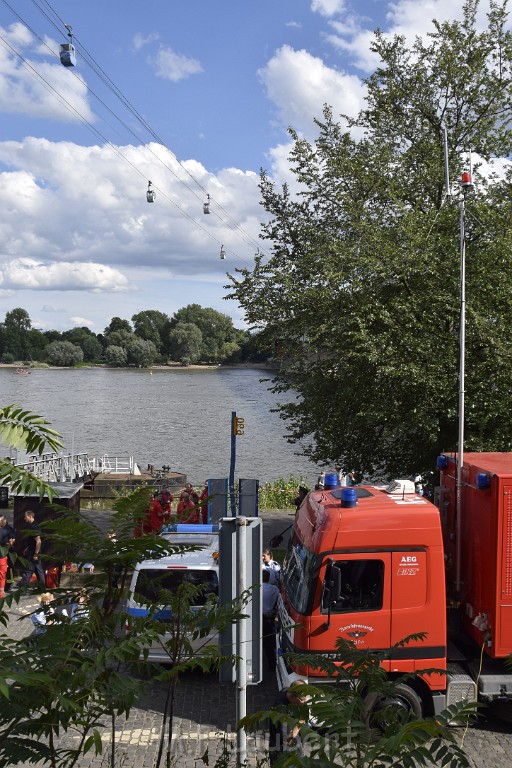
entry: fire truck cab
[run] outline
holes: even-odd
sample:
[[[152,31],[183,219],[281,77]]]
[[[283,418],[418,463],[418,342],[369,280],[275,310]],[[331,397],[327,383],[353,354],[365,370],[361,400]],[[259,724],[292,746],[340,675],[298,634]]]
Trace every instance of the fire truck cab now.
[[[312,683],[329,682],[318,669],[296,665],[285,652],[335,654],[337,638],[342,637],[359,647],[387,650],[412,634],[426,633],[426,640],[415,640],[393,650],[383,664],[390,675],[410,673],[411,686],[404,686],[405,705],[417,715],[435,713],[462,697],[476,698],[474,683],[465,674],[452,679],[444,674],[419,675],[420,670],[433,669],[447,671],[447,639],[444,547],[439,510],[423,496],[417,495],[412,481],[400,480],[386,486],[361,486],[314,491],[307,496],[297,512],[282,572],[282,591],[279,609],[280,627],[278,638],[278,683],[284,688],[300,676]]]

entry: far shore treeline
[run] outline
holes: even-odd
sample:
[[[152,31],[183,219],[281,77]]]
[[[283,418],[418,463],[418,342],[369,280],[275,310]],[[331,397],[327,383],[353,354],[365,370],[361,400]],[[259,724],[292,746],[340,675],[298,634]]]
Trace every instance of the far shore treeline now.
[[[266,361],[271,353],[259,347],[260,336],[234,327],[231,317],[211,308],[204,308],[197,304],[189,304],[170,317],[159,310],[145,310],[133,315],[130,320],[114,316],[101,334],[96,334],[86,327],[76,327],[62,332],[54,330],[43,331],[33,327],[28,312],[20,307],[6,313],[4,320],[0,324],[0,363],[7,364],[18,362],[59,366],[78,365],[82,363],[101,363],[117,367],[130,366],[145,367],[155,364],[165,365],[174,362],[185,366],[194,363],[217,364],[255,363]]]

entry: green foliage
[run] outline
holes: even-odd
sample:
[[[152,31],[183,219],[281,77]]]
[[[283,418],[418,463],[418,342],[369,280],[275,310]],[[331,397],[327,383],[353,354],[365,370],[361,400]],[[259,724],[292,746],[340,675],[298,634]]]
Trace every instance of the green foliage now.
[[[281,477],[271,483],[266,483],[259,488],[259,509],[281,509],[289,507],[293,507],[293,500],[297,497],[298,491],[300,485],[305,485],[305,481],[302,477],[296,478],[292,475],[287,479]]]
[[[45,355],[46,359],[51,365],[60,366],[72,366],[83,361],[84,353],[80,347],[68,341],[55,341],[48,344],[45,349]]]
[[[200,359],[203,339],[200,329],[193,323],[187,323],[183,322],[178,324],[168,332],[168,341],[169,351],[173,360],[185,363],[195,362]]]
[[[101,732],[108,721],[112,723],[108,757],[112,765],[117,764],[119,748],[115,740],[115,718],[128,715],[143,687],[136,669],[141,664],[150,678],[164,682],[169,687],[159,752],[154,768],[160,765],[164,754],[171,755],[174,694],[180,675],[188,668],[211,670],[223,660],[217,647],[207,644],[208,635],[240,616],[240,608],[220,607],[213,598],[197,610],[199,589],[185,583],[175,594],[161,590],[154,603],[146,601],[147,615],[135,618],[123,611],[122,604],[134,566],[144,559],[157,559],[185,548],[154,535],[134,537],[133,532],[147,508],[149,493],[148,488],[138,488],[131,496],[115,499],[112,521],[115,537],[105,537],[96,524],[79,513],[56,507],[57,519],[42,524],[44,540],[49,540],[53,551],[63,556],[80,541],[80,559],[95,563],[94,573],[81,580],[80,588],[87,596],[85,612],[72,622],[62,612],[76,597],[62,590],[55,590],[54,613],[44,632],[15,642],[0,634],[0,704],[0,765],[11,765],[24,761],[70,768],[80,764],[84,754],[92,749],[97,755],[102,752]],[[152,643],[159,643],[168,651],[170,666],[164,669],[145,664],[142,660]],[[4,624],[14,619],[6,609],[21,598],[17,590],[0,602],[0,618]],[[173,618],[163,621],[155,615],[161,605],[170,605]],[[73,733],[73,739],[62,741],[61,736]],[[126,633],[127,621],[132,629]]]
[[[133,315],[131,319],[134,326],[134,333],[141,338],[152,342],[155,346],[158,352],[160,352],[165,343],[165,336],[168,331],[170,324],[170,319],[165,313],[155,310],[146,310]]]
[[[271,709],[245,718],[242,722],[248,729],[255,729],[270,720],[286,725],[289,731],[296,727],[300,728],[300,735],[307,757],[300,756],[296,750],[285,752],[279,764],[289,766],[339,765],[348,768],[381,768],[388,766],[398,768],[412,768],[441,765],[451,768],[469,768],[470,763],[450,726],[452,721],[469,722],[475,715],[474,706],[464,703],[453,705],[434,718],[415,717],[412,712],[407,713],[397,702],[406,690],[414,694],[414,682],[405,676],[388,677],[380,664],[388,654],[360,649],[340,638],[334,659],[320,658],[311,654],[289,655],[296,663],[322,669],[336,681],[319,687],[308,685],[300,688],[304,703],[279,710]],[[388,653],[401,647],[410,640],[423,637],[419,634],[404,640]],[[315,729],[309,723],[317,723]]]
[[[123,347],[114,344],[107,346],[105,352],[105,360],[108,364],[113,366],[122,367],[127,365],[128,356],[127,352]]]
[[[138,367],[149,367],[154,362],[157,355],[157,350],[153,342],[136,337],[131,340],[127,347],[128,361]]]
[[[63,339],[72,343],[82,349],[84,361],[89,361],[89,362],[97,360],[101,357],[102,347],[95,334],[86,327],[78,327],[64,332],[62,335]]]
[[[59,434],[48,426],[49,422],[42,417],[23,409],[15,404],[11,404],[0,409],[0,439],[12,448],[23,449],[28,453],[37,453],[41,455],[47,445],[54,452],[62,447]]]
[[[297,195],[286,186],[279,190],[264,172],[261,177],[262,204],[271,217],[263,232],[272,249],[269,260],[257,255],[253,270],[243,269],[231,278],[231,296],[243,306],[248,323],[259,329],[280,365],[275,391],[294,393],[281,408],[293,441],[306,444],[305,453],[317,461],[337,461],[360,472],[396,476],[431,469],[438,451],[456,449],[458,432],[459,206],[444,204],[443,124],[448,129],[450,178],[459,179],[469,147],[486,159],[508,155],[512,144],[512,42],[505,2],[492,3],[487,26],[482,32],[476,0],[464,3],[463,22],[436,22],[433,34],[408,46],[402,36],[390,39],[376,32],[372,47],[380,62],[366,82],[367,104],[358,117],[337,122],[328,107],[318,122],[318,137],[312,145],[291,131],[294,144],[289,158]],[[512,177],[486,179],[476,166],[473,174],[482,193],[467,202],[466,258],[467,329],[466,334],[466,450],[508,450],[512,439],[512,359],[510,352],[512,305]]]
[[[234,347],[225,345],[234,342],[238,347],[245,339],[245,333],[234,328],[233,323],[230,317],[211,308],[204,308],[197,304],[190,304],[174,313],[171,323],[173,330],[183,323],[188,326],[195,325],[199,330],[202,337],[199,359],[204,362],[218,363],[223,361],[226,355],[231,357],[234,352]],[[187,356],[193,359],[192,355],[187,353]]]

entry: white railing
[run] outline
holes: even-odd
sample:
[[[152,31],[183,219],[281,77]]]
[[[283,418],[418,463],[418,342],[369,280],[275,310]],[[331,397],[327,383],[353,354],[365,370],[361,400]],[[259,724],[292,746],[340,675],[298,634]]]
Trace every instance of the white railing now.
[[[36,476],[47,482],[63,482],[80,480],[90,476],[92,468],[92,463],[88,457],[87,453],[60,455],[53,453],[27,456],[25,460],[18,462],[12,462],[18,467],[22,467]]]
[[[124,457],[114,457],[104,454],[103,456],[91,458],[90,462],[92,470],[97,473],[117,475],[139,475],[140,471],[132,456]]]

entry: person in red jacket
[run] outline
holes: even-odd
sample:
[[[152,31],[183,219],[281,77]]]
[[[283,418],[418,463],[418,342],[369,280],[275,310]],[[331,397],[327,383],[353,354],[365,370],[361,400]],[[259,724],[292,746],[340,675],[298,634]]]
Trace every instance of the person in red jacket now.
[[[173,497],[169,489],[165,484],[162,488],[162,492],[163,520],[163,524],[169,523],[171,518]]]
[[[177,508],[178,523],[183,523],[194,524],[199,522],[199,512],[198,507],[194,503],[191,497],[186,491],[181,494],[181,499]]]
[[[148,518],[147,523],[148,530],[145,530],[146,533],[159,533],[162,527],[164,518],[163,498],[161,493],[156,492],[154,495],[150,503],[148,511]]]
[[[199,498],[200,512],[203,524],[206,524],[208,521],[208,505],[207,501],[208,497],[208,481],[205,481],[204,487],[201,494]]]

